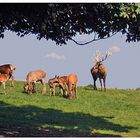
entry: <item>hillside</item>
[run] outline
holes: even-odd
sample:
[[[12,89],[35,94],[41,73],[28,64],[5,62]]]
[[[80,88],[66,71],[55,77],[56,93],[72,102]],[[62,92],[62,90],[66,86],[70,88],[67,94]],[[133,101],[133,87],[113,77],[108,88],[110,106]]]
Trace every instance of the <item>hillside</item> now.
[[[70,137],[74,136],[75,137],[121,137],[140,137],[140,106],[140,90],[125,90],[109,89],[105,92],[98,91],[94,91],[91,87],[78,87],[78,91],[79,99],[70,100],[62,97],[61,94],[54,97],[49,97],[49,89],[47,85],[47,94],[43,96],[39,93],[38,95],[34,94],[30,96],[23,92],[23,82],[15,81],[15,87],[10,87],[9,82],[6,87],[8,93],[9,94],[5,96],[2,89],[2,85],[0,88],[0,137],[32,137],[36,136],[43,137],[60,137],[58,136]],[[42,85],[38,84],[38,91],[41,92],[41,86]]]

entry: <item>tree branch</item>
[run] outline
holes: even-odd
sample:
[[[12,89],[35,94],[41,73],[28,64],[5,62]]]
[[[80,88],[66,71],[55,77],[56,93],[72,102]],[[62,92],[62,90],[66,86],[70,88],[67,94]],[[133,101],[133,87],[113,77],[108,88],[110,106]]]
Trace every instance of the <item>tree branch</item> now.
[[[73,39],[71,37],[70,40],[72,40],[74,43],[76,43],[77,45],[86,45],[91,43],[95,41],[97,41],[102,39],[106,39],[109,38],[115,35],[115,34],[117,34],[117,32],[111,35],[109,37],[99,38],[96,39],[94,35],[94,39],[91,40],[92,40],[84,43],[78,43],[78,41],[75,40]],[[80,41],[79,42],[80,42]]]

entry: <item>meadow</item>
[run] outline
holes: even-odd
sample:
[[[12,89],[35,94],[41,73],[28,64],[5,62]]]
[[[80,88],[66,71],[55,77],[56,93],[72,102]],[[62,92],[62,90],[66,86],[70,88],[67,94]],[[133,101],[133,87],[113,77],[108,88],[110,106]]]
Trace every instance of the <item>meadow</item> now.
[[[140,90],[109,89],[105,92],[98,91],[94,91],[92,87],[88,86],[78,87],[78,91],[79,99],[70,100],[63,97],[59,94],[56,96],[49,96],[49,89],[47,84],[47,92],[43,97],[40,92],[42,88],[40,84],[37,85],[39,94],[35,94],[29,95],[23,92],[23,81],[15,81],[15,87],[10,87],[10,83],[8,81],[6,88],[8,95],[5,96],[3,92],[2,86],[0,86],[0,137],[140,137]]]

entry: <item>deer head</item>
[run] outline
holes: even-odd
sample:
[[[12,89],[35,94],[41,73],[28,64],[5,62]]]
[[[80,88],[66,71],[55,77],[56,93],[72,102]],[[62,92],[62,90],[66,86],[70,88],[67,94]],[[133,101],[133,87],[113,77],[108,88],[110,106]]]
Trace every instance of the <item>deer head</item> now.
[[[102,55],[101,57],[101,52],[97,50],[96,49],[95,61],[94,59],[95,64],[93,68],[96,69],[98,69],[101,64],[102,66],[102,62],[106,60],[108,57],[112,55],[113,54],[109,51],[106,51],[105,55]]]

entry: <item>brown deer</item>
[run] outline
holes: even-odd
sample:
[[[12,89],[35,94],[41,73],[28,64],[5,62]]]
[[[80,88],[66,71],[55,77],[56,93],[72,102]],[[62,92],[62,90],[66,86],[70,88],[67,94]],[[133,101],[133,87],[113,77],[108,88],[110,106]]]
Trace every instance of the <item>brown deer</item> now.
[[[48,84],[50,88],[50,93],[49,93],[51,97],[52,95],[55,96],[55,90],[56,86],[59,86],[58,82],[59,84],[58,79],[58,77],[56,75],[55,77],[48,80]]]
[[[102,89],[102,81],[103,79],[104,91],[106,91],[106,82],[107,70],[105,65],[101,63],[107,59],[107,57],[111,55],[111,52],[110,51],[106,51],[106,54],[104,58],[103,56],[101,60],[99,60],[99,58],[101,54],[99,51],[96,51],[95,61],[96,63],[91,69],[91,71],[90,69],[93,79],[94,83],[93,87],[94,85],[94,90],[97,90],[96,81],[99,77],[99,79],[101,87],[101,91]]]
[[[64,96],[64,93],[66,95],[65,87],[67,91],[67,76],[63,76],[59,77],[60,76],[56,76],[53,78],[48,80],[48,84],[50,88],[50,96],[53,95],[55,96],[55,90],[56,86],[59,86],[59,90],[60,89],[63,96]]]
[[[55,95],[55,87],[58,86],[62,89],[63,93],[64,96],[64,94],[67,95],[70,99],[74,98],[78,98],[77,92],[77,88],[78,78],[76,74],[70,74],[67,76],[60,76],[62,77],[56,76],[56,77],[49,80],[48,83],[50,87],[50,97],[52,94]],[[65,90],[66,88],[66,92]]]
[[[0,82],[2,85],[4,90],[5,96],[7,94],[6,90],[4,89],[6,89],[5,85],[6,87],[6,83],[9,78],[9,75],[7,74],[0,74]]]
[[[74,96],[74,98],[78,98],[77,89],[78,84],[77,86],[78,80],[78,78],[76,74],[69,74],[67,80],[67,81],[68,95],[71,100]]]
[[[42,94],[43,96],[46,92],[46,86],[45,82],[46,72],[42,70],[34,70],[36,71],[32,71],[28,73],[26,77],[26,81],[24,85],[24,91],[28,93],[28,94],[32,94],[33,92],[37,92],[36,89],[36,84],[37,82],[41,82],[42,86],[43,84]]]
[[[8,79],[11,79],[11,86],[14,86],[14,71],[15,69],[14,64],[7,64],[3,65],[0,65],[0,74],[7,74],[8,75]]]

